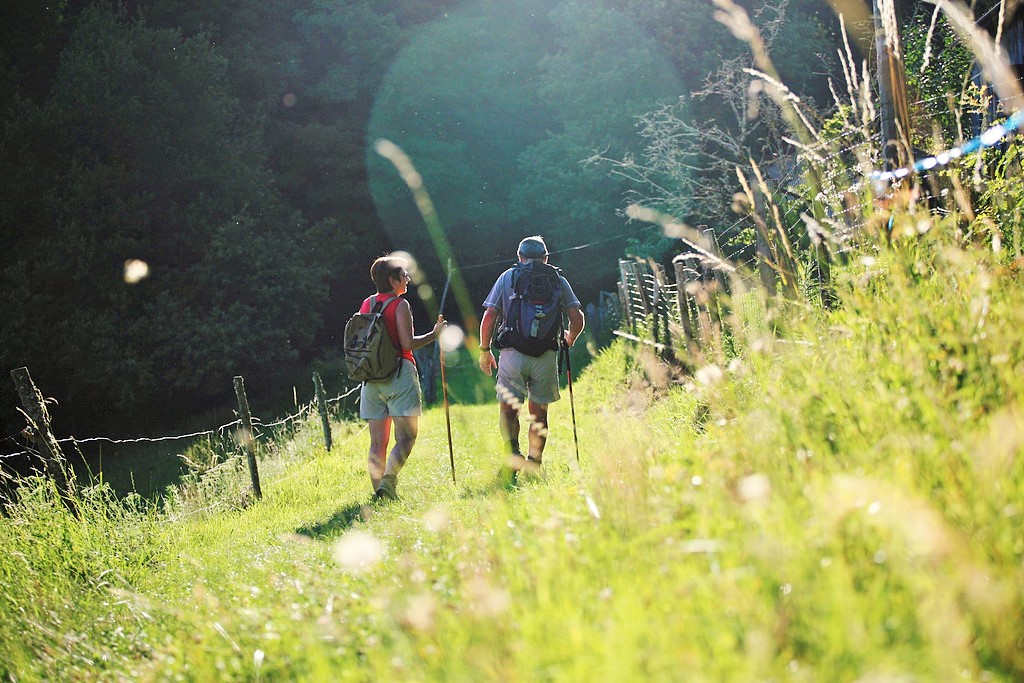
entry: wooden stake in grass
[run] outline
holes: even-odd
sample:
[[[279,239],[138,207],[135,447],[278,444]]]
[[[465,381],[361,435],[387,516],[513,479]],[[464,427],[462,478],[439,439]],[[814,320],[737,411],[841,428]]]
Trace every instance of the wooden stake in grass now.
[[[320,374],[316,372],[312,375],[318,407],[324,433],[325,448],[329,453],[332,447],[332,439],[328,411],[327,401]]]
[[[26,366],[11,370],[11,375],[17,390],[24,409],[23,413],[29,421],[29,429],[32,436],[41,449],[46,473],[54,480],[62,497],[68,502],[72,500],[74,475],[70,469],[59,445],[50,429],[50,418],[42,395],[36,387]]]
[[[262,493],[260,483],[257,463],[253,446],[253,429],[251,415],[244,388],[244,379],[240,376],[234,376],[234,387],[239,406],[239,415],[241,422],[240,431],[240,441],[246,453],[254,495],[257,500],[262,499]]]

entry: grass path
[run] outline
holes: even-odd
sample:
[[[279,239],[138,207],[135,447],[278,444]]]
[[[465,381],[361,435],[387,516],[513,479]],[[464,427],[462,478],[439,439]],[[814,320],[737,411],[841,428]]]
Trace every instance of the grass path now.
[[[589,587],[570,580],[574,546],[597,525],[596,503],[588,504],[568,459],[574,457],[567,399],[551,409],[559,424],[549,443],[545,475],[508,492],[495,479],[502,460],[496,406],[451,406],[458,486],[451,482],[443,408],[427,410],[413,455],[400,477],[400,502],[372,505],[364,461],[368,440],[365,430],[345,424],[336,428],[335,447],[330,455],[313,445],[315,430],[310,428],[305,444],[291,447],[316,451],[311,459],[298,461],[264,483],[265,500],[236,513],[174,525],[176,557],[166,557],[152,584],[139,589],[141,594],[162,594],[168,604],[187,603],[187,610],[172,617],[192,625],[200,635],[174,643],[156,657],[168,675],[180,666],[199,678],[227,666],[254,673],[256,650],[264,652],[261,671],[314,679],[346,662],[363,670],[355,679],[393,673],[400,660],[417,661],[417,672],[477,681],[482,671],[515,679],[569,666],[568,672],[605,669],[618,647],[601,648],[597,662],[569,661],[543,643],[556,631],[578,643],[598,636],[591,625],[583,629],[575,604],[610,598],[612,586]],[[534,608],[570,622],[568,632],[533,622]],[[367,571],[345,572],[346,554],[367,553],[373,567]],[[382,545],[380,560],[374,563],[376,542]],[[460,642],[475,653],[468,660]],[[581,428],[600,421],[587,417]],[[537,657],[549,650],[550,663]]]
[[[80,519],[68,514],[39,488],[28,491],[15,514],[0,526],[0,676],[20,680],[579,681],[1015,681],[1024,678],[1024,548],[1019,521],[1024,489],[1024,315],[1018,278],[991,279],[983,265],[938,249],[889,264],[885,281],[847,291],[841,310],[786,321],[787,345],[753,327],[729,365],[675,378],[621,341],[604,350],[575,383],[581,462],[576,468],[567,398],[555,405],[543,476],[506,491],[494,478],[502,459],[495,404],[451,406],[458,484],[451,484],[443,408],[428,410],[412,457],[399,478],[400,501],[374,506],[365,465],[368,436],[362,423],[335,423],[333,452],[323,451],[318,420],[311,419],[260,463],[265,497],[253,505],[239,499],[246,473],[228,470],[158,510],[91,490]],[[920,277],[927,258],[934,276]]]

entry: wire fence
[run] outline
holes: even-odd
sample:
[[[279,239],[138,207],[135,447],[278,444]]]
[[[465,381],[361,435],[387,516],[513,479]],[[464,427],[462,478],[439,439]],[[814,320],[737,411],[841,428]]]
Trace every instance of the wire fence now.
[[[0,439],[0,443],[20,449],[0,454],[0,462],[17,458],[30,458],[45,461],[55,456],[48,444],[52,442],[58,449],[62,445],[70,445],[81,454],[80,447],[88,444],[127,445],[191,441],[206,437],[227,439],[231,432],[246,429],[242,416],[215,428],[167,436],[119,438],[105,436],[79,437],[72,436],[47,439],[43,432],[49,432],[48,415],[41,410],[22,432]],[[257,440],[270,431],[284,429],[310,416],[318,410],[325,412],[328,405],[337,404],[359,391],[360,386],[356,385],[334,397],[324,400],[322,406],[317,398],[299,407],[293,414],[265,423],[258,417],[250,416],[248,426],[252,431],[252,437]],[[23,440],[42,444],[39,448],[26,445]],[[330,449],[330,435],[325,432],[325,442]],[[320,388],[319,376],[315,374],[314,383]],[[26,416],[32,415],[32,409],[26,406]],[[325,422],[325,430],[330,428]]]
[[[784,194],[800,186],[809,168],[816,170],[819,196],[810,198],[828,208],[825,216],[818,219],[777,213],[772,217],[781,236],[797,234],[806,228],[811,253],[826,237],[838,248],[863,230],[877,198],[913,174],[930,172],[1001,142],[1024,126],[1024,112],[1018,112],[962,144],[895,170],[879,171],[879,135],[869,134],[842,147],[823,143],[815,148],[802,147],[792,159],[774,164],[767,182],[758,182],[750,211],[716,231],[702,227],[700,243],[684,239],[688,247],[674,259],[669,273],[654,260],[620,259],[617,292],[601,293],[597,309],[603,324],[617,324],[619,335],[644,344],[666,357],[676,348],[685,348],[694,360],[721,356],[729,323],[738,319],[729,308],[749,306],[751,298],[741,299],[735,296],[758,284],[773,295],[780,279],[786,280],[780,261],[781,246],[771,242],[769,212],[759,201],[764,190]],[[212,429],[167,436],[123,438],[103,436],[42,439],[43,448],[26,445],[24,441],[39,438],[40,419],[22,432],[2,438],[0,443],[22,449],[0,454],[0,462],[21,457],[49,458],[49,449],[71,443],[75,448],[92,443],[118,445],[173,442],[216,436],[224,439],[230,430],[251,430],[255,439],[267,431],[284,428],[354,394],[358,385],[331,399],[316,399],[300,407],[295,413],[266,423],[254,416],[246,425],[243,416]],[[825,300],[829,274],[827,260],[813,253],[806,258],[804,287],[817,287]],[[651,224],[551,251],[556,254],[580,251],[663,227]],[[419,358],[427,393],[435,387],[433,356]],[[745,232],[757,235],[755,244],[736,239],[721,246],[717,235],[739,235]],[[508,258],[462,266],[463,271],[511,263]],[[877,117],[862,122],[862,130],[875,127]],[[914,104],[926,107],[930,102],[923,100]],[[437,398],[427,394],[428,404]],[[790,270],[790,287],[795,273]]]
[[[619,260],[618,305],[625,327],[615,334],[651,347],[665,358],[681,358],[676,349],[686,351],[680,356],[698,364],[712,358],[723,359],[730,325],[747,323],[751,307],[763,298],[746,296],[755,288],[774,295],[781,282],[793,293],[813,293],[822,304],[830,303],[830,263],[847,251],[872,221],[878,222],[878,208],[889,214],[890,229],[894,209],[885,206],[898,192],[909,189],[909,179],[968,158],[984,149],[1002,143],[1024,126],[1024,112],[1017,112],[961,144],[894,170],[880,172],[877,134],[831,151],[824,142],[818,149],[803,148],[788,164],[776,164],[772,178],[748,190],[749,211],[718,234],[754,233],[756,241],[748,244],[738,239],[722,247],[714,230],[698,229],[681,238],[685,249],[673,260],[670,272],[652,260],[628,259]],[[780,211],[776,195],[784,195],[792,188],[807,189],[805,176],[813,166],[819,190],[817,197],[797,196],[792,205],[808,207],[816,201],[825,211],[815,219],[808,212]],[[664,217],[657,218],[668,235],[679,228]],[[932,205],[928,209],[940,215],[948,211]]]

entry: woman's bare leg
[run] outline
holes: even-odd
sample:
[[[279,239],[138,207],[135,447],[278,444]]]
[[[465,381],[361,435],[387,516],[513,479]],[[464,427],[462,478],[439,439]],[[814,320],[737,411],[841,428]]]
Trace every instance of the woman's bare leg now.
[[[378,488],[381,479],[385,472],[385,461],[391,430],[392,418],[388,417],[381,419],[369,419],[370,445],[368,459],[368,470],[374,491]]]
[[[407,460],[416,441],[418,434],[418,417],[392,417],[395,428],[395,443],[388,456],[385,474],[397,476]]]

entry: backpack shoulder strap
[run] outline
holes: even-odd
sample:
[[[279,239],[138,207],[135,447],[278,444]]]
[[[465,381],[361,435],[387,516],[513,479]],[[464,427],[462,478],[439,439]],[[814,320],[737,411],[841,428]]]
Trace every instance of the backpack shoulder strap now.
[[[389,297],[382,302],[375,302],[370,311],[372,313],[376,312],[378,305],[380,308],[380,314],[383,314],[390,304],[401,297],[394,295]],[[373,295],[369,298],[375,299],[377,295]]]

